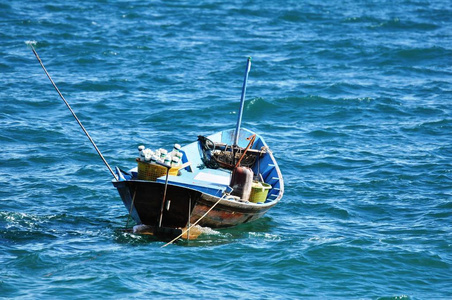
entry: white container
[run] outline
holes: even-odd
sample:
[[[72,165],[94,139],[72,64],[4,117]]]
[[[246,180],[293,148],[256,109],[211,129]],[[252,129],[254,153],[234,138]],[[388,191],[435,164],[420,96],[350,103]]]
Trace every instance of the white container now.
[[[144,155],[143,150],[144,152],[145,147],[144,145],[140,145],[139,147],[138,145],[138,159],[141,161],[145,160],[144,159]]]
[[[171,165],[172,167],[176,167],[180,165],[180,161],[178,157],[176,156],[172,158],[171,161]]]
[[[167,155],[167,150],[160,148],[162,149],[159,149],[160,154],[160,158],[165,159],[165,158]]]
[[[183,153],[182,152],[178,152],[176,155],[176,157],[178,157],[181,163],[182,161]]]
[[[152,156],[150,152],[146,152],[145,154],[145,158],[144,161],[149,162],[151,160],[151,156]]]

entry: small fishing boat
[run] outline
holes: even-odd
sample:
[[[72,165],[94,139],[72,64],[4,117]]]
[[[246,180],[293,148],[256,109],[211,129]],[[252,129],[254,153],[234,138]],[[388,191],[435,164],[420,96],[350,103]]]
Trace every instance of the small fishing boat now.
[[[284,185],[280,170],[271,150],[260,135],[241,127],[247,81],[252,59],[248,58],[243,85],[239,113],[235,129],[229,129],[206,136],[200,136],[194,141],[182,147],[176,146],[166,158],[165,150],[154,156],[143,155],[147,149],[140,148],[140,156],[137,160],[137,166],[127,171],[123,171],[118,167],[112,169],[50,76],[32,44],[29,44],[32,50],[50,81],[86,135],[114,178],[111,182],[117,190],[131,218],[135,221],[134,232],[171,237],[174,241],[180,238],[192,239],[197,237],[200,232],[195,225],[203,227],[218,228],[231,227],[258,219],[279,202],[283,195]]]
[[[167,233],[174,229],[182,230],[196,223],[202,227],[221,228],[234,226],[252,221],[261,217],[280,200],[283,194],[284,186],[281,173],[272,153],[262,137],[242,127],[238,135],[238,145],[234,144],[235,129],[221,131],[206,137],[201,136],[195,141],[179,149],[183,160],[180,168],[175,168],[168,165],[138,161],[138,166],[126,172],[116,168],[118,178],[111,181],[117,189],[125,206],[136,223],[146,225],[146,231]]]

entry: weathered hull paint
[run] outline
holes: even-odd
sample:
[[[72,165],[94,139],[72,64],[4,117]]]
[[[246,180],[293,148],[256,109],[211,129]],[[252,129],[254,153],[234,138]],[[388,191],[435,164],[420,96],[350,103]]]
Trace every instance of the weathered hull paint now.
[[[235,203],[229,200],[221,200],[219,204],[214,207],[199,223],[201,226],[213,228],[221,228],[230,227],[256,220],[263,216],[274,204],[270,206],[268,205],[264,207],[245,207],[249,204],[237,202]],[[201,197],[196,203],[189,222],[193,223],[200,219],[219,199],[203,193]]]
[[[136,223],[145,225],[156,226],[159,220],[164,184],[155,182],[135,180],[128,180],[130,181],[113,182],[118,191],[127,210]],[[178,186],[168,185],[167,194],[167,200],[171,200],[172,204],[168,207],[164,203],[163,217],[163,225],[166,227],[181,228],[198,221],[220,198],[198,192],[191,189]],[[245,203],[223,199],[197,224],[204,227],[217,228],[230,227],[249,222],[260,218],[277,203],[263,204],[257,204]]]

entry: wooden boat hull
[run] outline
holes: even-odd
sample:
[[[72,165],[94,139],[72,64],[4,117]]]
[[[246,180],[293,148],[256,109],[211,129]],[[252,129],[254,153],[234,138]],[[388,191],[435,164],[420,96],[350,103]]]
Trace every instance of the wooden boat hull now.
[[[160,218],[160,213],[165,185],[159,182],[155,182],[136,180],[130,180],[128,181],[113,181],[114,186],[116,187],[126,208],[136,223],[152,226],[158,226]],[[163,204],[162,227],[178,228],[182,228],[199,220],[220,198],[216,197],[188,188],[172,185],[168,185],[167,190],[167,201]],[[263,204],[254,204],[244,203],[223,199],[198,223],[201,227],[220,228],[230,227],[249,222],[258,219],[277,203]]]
[[[276,204],[268,205],[255,205],[251,206],[248,204],[227,200],[222,200],[219,204],[202,219],[199,224],[203,226],[214,228],[220,228],[231,227],[258,219],[264,215],[269,209]],[[194,222],[200,218],[217,202],[219,198],[211,196],[207,194],[202,194],[195,206],[190,222]]]

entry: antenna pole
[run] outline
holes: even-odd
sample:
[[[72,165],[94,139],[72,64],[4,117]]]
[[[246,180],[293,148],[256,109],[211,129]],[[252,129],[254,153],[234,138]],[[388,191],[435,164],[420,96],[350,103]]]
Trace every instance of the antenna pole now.
[[[247,84],[248,76],[251,66],[251,57],[248,57],[244,79],[242,90],[240,108],[236,127],[234,141],[234,145],[237,146],[239,137],[240,129],[242,118],[244,106],[245,97],[246,93],[246,88]]]

